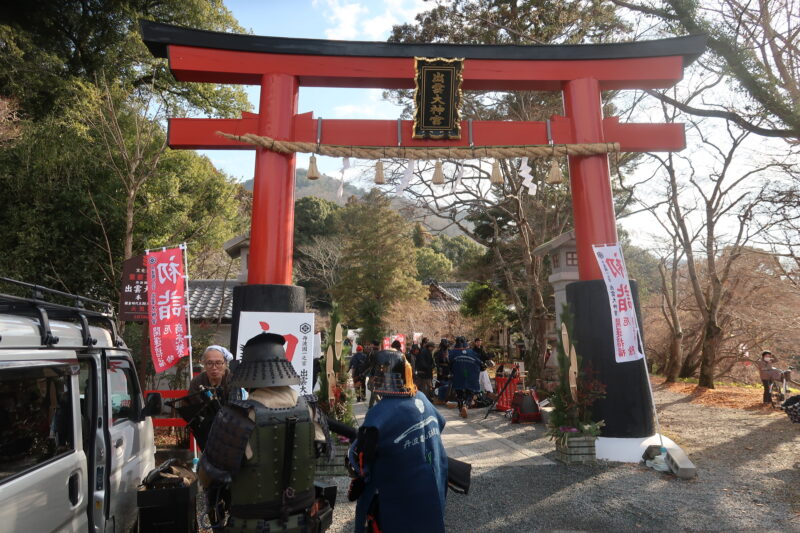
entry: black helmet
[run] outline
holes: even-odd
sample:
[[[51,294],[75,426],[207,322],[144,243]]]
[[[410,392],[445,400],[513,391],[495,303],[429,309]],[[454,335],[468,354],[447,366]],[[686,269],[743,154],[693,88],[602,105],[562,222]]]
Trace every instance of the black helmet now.
[[[273,387],[293,385],[300,385],[301,379],[285,356],[285,351],[283,347],[285,340],[283,336],[270,333],[262,333],[250,339],[245,345],[241,361],[233,372],[230,385],[234,387],[250,388]]]
[[[375,362],[373,368],[373,392],[378,394],[390,396],[406,396],[413,397],[416,393],[416,387],[414,386],[411,366],[400,352],[392,350],[382,350],[376,353]]]

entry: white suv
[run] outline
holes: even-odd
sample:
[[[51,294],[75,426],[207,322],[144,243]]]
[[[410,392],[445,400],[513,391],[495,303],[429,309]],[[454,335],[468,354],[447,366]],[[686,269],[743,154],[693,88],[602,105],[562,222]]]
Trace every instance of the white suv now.
[[[130,352],[117,334],[110,307],[103,303],[43,288],[2,279],[17,289],[33,291],[31,298],[0,294],[0,530],[37,533],[55,531],[127,532],[134,528],[137,518],[137,486],[154,465],[155,448],[152,423],[148,416],[161,412],[160,395],[152,395],[144,403]],[[67,304],[53,303],[60,298]],[[85,308],[101,306],[99,311]]]

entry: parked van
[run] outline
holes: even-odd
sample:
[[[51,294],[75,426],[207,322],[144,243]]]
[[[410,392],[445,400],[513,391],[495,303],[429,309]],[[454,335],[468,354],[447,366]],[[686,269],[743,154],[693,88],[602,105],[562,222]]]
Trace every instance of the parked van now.
[[[161,413],[161,395],[153,394],[144,402],[130,352],[118,334],[109,305],[89,299],[0,278],[14,292],[26,291],[28,296],[0,295],[0,531],[35,533],[57,531],[84,532],[127,532],[135,528],[137,517],[137,488],[146,474],[154,467],[155,445],[151,415]]]

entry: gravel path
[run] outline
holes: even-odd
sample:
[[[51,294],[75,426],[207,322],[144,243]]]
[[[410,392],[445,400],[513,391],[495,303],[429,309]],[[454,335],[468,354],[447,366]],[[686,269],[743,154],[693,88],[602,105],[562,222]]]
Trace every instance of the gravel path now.
[[[446,514],[447,531],[463,533],[558,531],[763,531],[800,532],[800,425],[791,423],[783,413],[707,406],[691,403],[689,396],[657,387],[655,393],[663,433],[680,445],[697,467],[698,477],[687,482],[638,465],[602,462],[589,465],[566,466],[555,461],[554,444],[545,437],[542,425],[512,425],[502,416],[493,414],[484,422],[474,415],[467,423],[479,425],[478,430],[496,434],[551,461],[522,460],[503,466],[482,463],[473,470],[472,490],[467,497],[449,493]],[[352,532],[355,505],[346,501],[347,478],[333,478],[340,490],[331,532]],[[409,509],[413,509],[413,494],[409,494]]]

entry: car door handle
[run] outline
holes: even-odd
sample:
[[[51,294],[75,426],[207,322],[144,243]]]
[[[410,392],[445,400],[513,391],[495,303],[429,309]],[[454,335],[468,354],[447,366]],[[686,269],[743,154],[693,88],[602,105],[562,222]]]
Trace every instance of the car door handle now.
[[[76,506],[79,502],[80,498],[80,487],[79,480],[80,482],[79,472],[75,472],[71,474],[68,480],[68,494],[69,500],[72,506]]]
[[[120,448],[123,444],[123,439],[121,438],[114,442],[114,447],[116,448]]]

